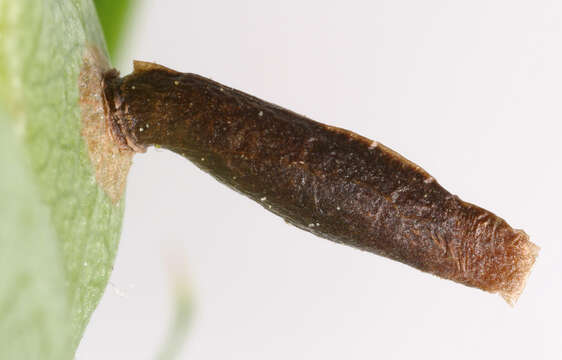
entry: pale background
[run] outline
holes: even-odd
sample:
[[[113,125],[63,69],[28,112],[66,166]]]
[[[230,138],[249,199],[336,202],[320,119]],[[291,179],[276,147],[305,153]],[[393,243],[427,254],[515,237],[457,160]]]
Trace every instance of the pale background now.
[[[562,245],[561,239],[562,2],[557,0],[433,1],[400,0],[378,1],[144,1],[138,8],[121,62],[115,65],[125,74],[131,71],[133,59],[155,61],[181,71],[198,73],[326,123],[350,129],[393,148],[431,173],[450,191],[505,218],[514,228],[523,228],[542,249],[526,289],[515,308],[511,308],[499,297],[437,278],[383,258],[329,242],[292,227],[249,200],[223,186],[177,155],[156,149],[135,157],[129,178],[125,219],[120,247],[110,285],[93,317],[77,354],[77,359],[153,359],[169,326],[173,301],[173,274],[186,273],[196,306],[181,359],[562,359]],[[178,271],[177,262],[186,262]]]

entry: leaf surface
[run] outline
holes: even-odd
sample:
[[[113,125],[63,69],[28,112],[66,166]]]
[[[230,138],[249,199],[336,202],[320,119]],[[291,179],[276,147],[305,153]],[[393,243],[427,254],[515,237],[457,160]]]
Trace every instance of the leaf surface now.
[[[0,167],[0,274],[0,359],[71,359],[92,313],[100,299],[108,281],[117,249],[123,213],[123,201],[113,202],[98,184],[85,141],[81,134],[82,124],[79,100],[79,75],[85,53],[90,48],[97,48],[102,55],[107,54],[103,36],[92,0],[0,0]]]

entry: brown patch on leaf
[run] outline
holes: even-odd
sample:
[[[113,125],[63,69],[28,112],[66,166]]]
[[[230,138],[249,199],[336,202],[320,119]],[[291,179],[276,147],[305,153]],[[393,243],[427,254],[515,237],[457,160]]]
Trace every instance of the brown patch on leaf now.
[[[82,135],[86,141],[88,153],[94,170],[96,181],[115,205],[121,198],[125,189],[126,179],[134,152],[120,147],[113,139],[110,133],[110,127],[104,111],[102,80],[104,73],[110,69],[107,59],[96,46],[87,47],[79,77],[80,104],[82,123]]]

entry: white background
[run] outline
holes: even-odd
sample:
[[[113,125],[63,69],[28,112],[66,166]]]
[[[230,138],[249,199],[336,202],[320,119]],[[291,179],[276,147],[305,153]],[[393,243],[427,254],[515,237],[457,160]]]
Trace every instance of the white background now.
[[[93,317],[77,354],[77,359],[153,359],[171,322],[174,280],[187,273],[196,308],[181,359],[562,359],[562,270],[561,213],[562,144],[562,2],[557,0],[399,1],[170,1],[144,1],[137,10],[119,68],[124,75],[132,70],[132,59],[154,61],[184,72],[198,73],[326,123],[352,130],[389,146],[426,169],[448,190],[501,216],[516,228],[523,228],[542,249],[526,289],[515,308],[510,308],[500,297],[434,277],[390,260],[332,243],[292,227],[249,200],[223,186],[180,157],[159,149],[135,157],[129,177],[123,233],[111,283]]]

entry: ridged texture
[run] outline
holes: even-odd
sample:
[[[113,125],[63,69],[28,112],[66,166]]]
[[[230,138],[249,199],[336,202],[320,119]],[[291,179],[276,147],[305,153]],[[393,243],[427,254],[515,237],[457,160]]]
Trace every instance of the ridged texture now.
[[[157,145],[169,149],[184,156],[225,184],[249,197],[295,226],[319,236],[393,259],[429,273],[490,292],[499,293],[512,305],[518,298],[539,250],[522,230],[513,230],[503,219],[477,206],[464,202],[444,189],[424,170],[383,145],[348,131],[319,123],[279,107],[197,75],[180,73],[155,64],[135,61],[135,72],[121,79],[115,72],[107,74],[105,91],[108,116],[114,125],[114,137],[125,146],[142,152],[146,146]]]

